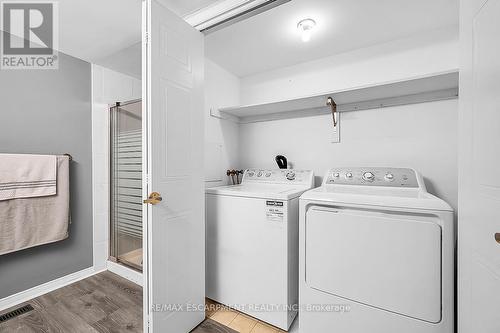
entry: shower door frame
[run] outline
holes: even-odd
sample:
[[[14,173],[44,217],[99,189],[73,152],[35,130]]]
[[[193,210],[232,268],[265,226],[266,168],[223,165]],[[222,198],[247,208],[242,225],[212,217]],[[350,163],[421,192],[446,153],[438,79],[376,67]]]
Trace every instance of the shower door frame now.
[[[142,153],[142,163],[141,167],[143,171],[142,174],[144,175],[144,163],[145,158],[144,147],[144,102],[142,97],[138,99],[135,99],[108,105],[109,131],[109,207],[109,217],[108,230],[109,228],[108,260],[125,266],[125,267],[142,272],[142,270],[119,259],[118,250],[118,242],[115,236],[114,228],[113,224],[115,211],[114,206],[113,185],[114,187],[113,178],[114,169],[113,152],[113,130],[112,115],[113,109],[132,104],[141,103],[141,110],[142,114],[141,125],[141,140],[143,152]],[[145,217],[143,211],[142,220],[142,233],[141,238],[144,238],[144,225]],[[144,177],[142,175],[141,185],[142,183],[142,192],[144,192]],[[141,193],[142,197],[143,193]]]

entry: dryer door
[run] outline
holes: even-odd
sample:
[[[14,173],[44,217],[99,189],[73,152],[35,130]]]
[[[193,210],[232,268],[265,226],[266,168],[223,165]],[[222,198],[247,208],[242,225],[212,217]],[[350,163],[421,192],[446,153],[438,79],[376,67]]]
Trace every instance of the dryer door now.
[[[316,206],[312,206],[306,212],[306,281],[311,288],[370,306],[428,322],[436,323],[441,320],[441,229],[436,216],[406,213]]]

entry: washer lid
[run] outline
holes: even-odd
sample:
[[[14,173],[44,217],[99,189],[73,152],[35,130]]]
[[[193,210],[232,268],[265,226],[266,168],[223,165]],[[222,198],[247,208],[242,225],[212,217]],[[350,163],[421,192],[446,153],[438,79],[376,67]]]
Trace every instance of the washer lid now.
[[[305,186],[282,185],[278,184],[251,184],[246,184],[223,186],[206,189],[206,194],[220,195],[244,197],[289,200],[300,196],[300,195],[311,187]]]
[[[338,203],[356,205],[379,206],[385,207],[404,208],[423,210],[446,211],[453,211],[452,207],[444,201],[427,192],[420,189],[370,187],[360,186],[344,186],[326,185],[306,192],[301,196],[301,200],[322,201],[330,203]]]

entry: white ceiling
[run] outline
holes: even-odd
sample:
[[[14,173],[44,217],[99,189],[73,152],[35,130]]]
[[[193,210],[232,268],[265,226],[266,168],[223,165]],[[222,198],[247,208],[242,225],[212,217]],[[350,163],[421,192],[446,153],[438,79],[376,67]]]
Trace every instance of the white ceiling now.
[[[450,26],[456,26],[458,31],[458,0],[295,0],[288,3],[208,35],[206,39],[206,53],[208,58],[240,77],[281,67],[287,66],[389,41]],[[303,43],[296,28],[297,22],[305,18],[313,18],[318,23],[309,43]]]
[[[141,51],[140,44],[141,38],[142,0],[59,0],[59,50],[64,53],[140,78],[141,66]],[[162,0],[168,7],[182,17],[220,1],[221,0]]]
[[[293,0],[283,5],[215,32],[206,36],[206,53],[207,57],[240,77],[316,59],[420,33],[428,32],[435,29],[458,25],[458,0]],[[140,71],[140,55],[136,46],[141,38],[141,0],[59,0],[59,9],[60,51],[88,61],[113,67],[113,60],[116,56],[117,69],[137,76]],[[163,0],[174,11],[182,17],[224,0]],[[301,19],[309,17],[317,20],[317,26],[309,43],[303,43],[296,28],[297,22]]]
[[[59,48],[62,52],[90,62],[95,62],[99,60],[131,46],[141,40],[141,12],[142,4],[141,0],[59,0]]]
[[[184,17],[200,9],[208,7],[216,3],[221,2],[221,0],[164,0],[163,3],[167,4],[168,8],[181,17]]]

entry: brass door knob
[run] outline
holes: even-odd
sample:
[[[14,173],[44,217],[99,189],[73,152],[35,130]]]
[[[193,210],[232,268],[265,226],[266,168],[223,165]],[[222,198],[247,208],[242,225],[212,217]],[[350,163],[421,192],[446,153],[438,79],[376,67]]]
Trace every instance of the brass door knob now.
[[[162,200],[161,194],[157,192],[152,192],[147,199],[143,201],[146,204],[150,204],[155,205],[161,202]]]

